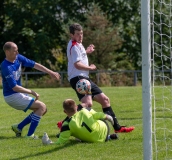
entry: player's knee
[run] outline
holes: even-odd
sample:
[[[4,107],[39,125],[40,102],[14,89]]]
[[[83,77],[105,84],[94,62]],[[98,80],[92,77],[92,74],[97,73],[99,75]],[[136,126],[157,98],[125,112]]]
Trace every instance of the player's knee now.
[[[110,101],[110,100],[107,96],[103,99],[105,99],[105,101],[109,103]]]
[[[89,101],[88,103],[87,101],[87,105],[86,103],[87,107],[92,107],[93,103]]]
[[[47,112],[47,107],[46,109],[42,116],[46,114]]]
[[[110,106],[110,99],[106,96],[103,97],[104,104],[108,106],[109,104]]]
[[[82,107],[87,108],[88,107],[92,107],[92,102],[88,101],[87,102],[83,102],[82,105]]]
[[[38,109],[39,109],[42,115],[44,115],[47,111],[46,105],[42,102],[41,102]]]

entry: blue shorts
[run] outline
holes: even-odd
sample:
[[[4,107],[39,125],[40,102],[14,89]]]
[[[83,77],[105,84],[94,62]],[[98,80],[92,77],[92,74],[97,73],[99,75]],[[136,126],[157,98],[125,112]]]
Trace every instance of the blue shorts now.
[[[30,108],[34,101],[34,98],[30,96],[26,95],[28,94],[20,93],[17,93],[7,96],[4,97],[5,100],[8,105],[18,110],[23,110],[25,112]]]
[[[76,84],[80,79],[84,79],[88,80],[91,84],[91,88],[92,98],[94,98],[94,96],[99,94],[103,92],[102,91],[93,81],[92,82],[89,78],[81,76],[76,76],[78,77],[75,77],[71,79],[70,80],[70,84],[71,86],[75,91],[80,101],[85,95],[83,95],[77,92],[76,89]]]

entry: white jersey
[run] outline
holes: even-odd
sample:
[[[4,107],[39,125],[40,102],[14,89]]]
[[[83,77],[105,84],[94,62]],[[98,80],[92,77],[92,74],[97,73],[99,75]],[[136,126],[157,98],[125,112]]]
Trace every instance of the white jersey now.
[[[83,64],[88,66],[89,65],[88,63],[88,59],[85,48],[84,47],[82,44],[83,43],[78,43],[75,41],[70,40],[68,44],[67,49],[68,65],[68,80],[77,76],[80,76],[89,77],[89,71],[83,70],[79,70],[75,68],[74,63],[80,61],[82,62],[80,63],[84,63]]]

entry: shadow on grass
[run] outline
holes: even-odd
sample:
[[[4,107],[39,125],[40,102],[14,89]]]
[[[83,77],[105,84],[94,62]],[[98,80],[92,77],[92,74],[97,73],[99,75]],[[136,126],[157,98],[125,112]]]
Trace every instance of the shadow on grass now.
[[[44,152],[40,152],[35,154],[30,154],[25,156],[9,159],[10,160],[18,160],[21,159],[19,160],[31,158],[44,155],[47,154],[49,154],[53,152],[58,151],[61,149],[68,147],[73,146],[77,144],[78,144],[78,142],[73,140],[70,140],[69,142],[63,145],[56,145],[58,147],[53,148],[52,150],[48,150]],[[52,145],[52,147],[55,146],[55,145]]]
[[[23,137],[10,137],[4,136],[0,136],[0,140],[9,139],[23,139],[25,137],[21,136]],[[51,135],[48,137],[53,138],[57,138],[57,136],[56,136],[58,133],[58,131],[56,135]],[[41,139],[43,137],[40,136],[39,138]]]
[[[0,140],[3,139],[1,140],[6,139],[21,139],[17,137],[12,137],[0,136]]]
[[[140,120],[141,119],[142,121],[142,117],[132,118],[120,118],[119,116],[118,120]]]

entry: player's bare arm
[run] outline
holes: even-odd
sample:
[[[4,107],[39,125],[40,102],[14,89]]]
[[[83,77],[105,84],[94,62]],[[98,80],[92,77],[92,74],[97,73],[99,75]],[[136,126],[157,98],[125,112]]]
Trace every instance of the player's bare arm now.
[[[11,89],[13,89],[13,91],[21,93],[31,94],[35,97],[35,101],[39,99],[39,94],[34,91],[23,87],[18,85],[17,85]]]
[[[60,78],[60,74],[57,72],[55,72],[38,63],[35,63],[35,64],[34,68],[40,71],[44,72],[48,74],[53,78],[57,80],[61,79]]]
[[[79,70],[88,70],[86,71],[91,70],[96,70],[96,66],[93,64],[92,64],[89,66],[88,66],[84,64],[80,61],[79,61],[75,63],[74,62],[74,66]]]

